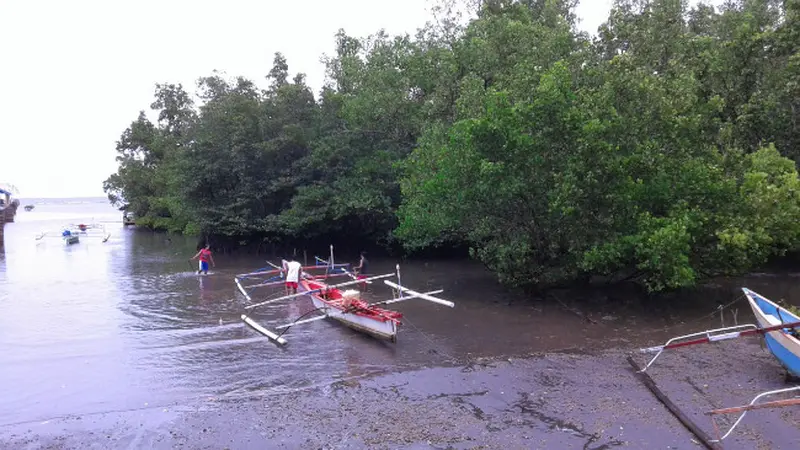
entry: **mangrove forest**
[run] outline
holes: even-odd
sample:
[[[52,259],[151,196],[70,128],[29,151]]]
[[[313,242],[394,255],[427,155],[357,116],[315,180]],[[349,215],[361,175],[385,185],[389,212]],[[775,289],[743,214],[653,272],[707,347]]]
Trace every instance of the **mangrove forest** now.
[[[434,19],[413,35],[392,36],[382,31],[362,38],[338,31],[333,54],[324,56],[326,84],[317,94],[278,52],[262,88],[253,81],[216,72],[198,79],[193,95],[180,84],[157,84],[151,107],[158,120],[150,122],[143,110],[122,134],[116,148],[119,169],[103,185],[112,203],[133,213],[140,227],[215,238],[238,243],[302,241],[345,235],[382,246],[402,246],[408,253],[465,247],[509,286],[552,285],[584,281],[596,276],[635,280],[654,292],[690,286],[709,276],[741,273],[800,247],[800,22],[800,0],[731,0],[710,4],[677,0],[617,0],[595,35],[579,31],[574,0],[491,0],[440,4]]]

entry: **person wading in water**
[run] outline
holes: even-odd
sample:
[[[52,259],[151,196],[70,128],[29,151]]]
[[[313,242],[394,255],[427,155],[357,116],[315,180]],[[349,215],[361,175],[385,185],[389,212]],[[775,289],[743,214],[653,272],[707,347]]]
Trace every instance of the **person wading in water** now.
[[[205,247],[201,248],[196,255],[191,258],[191,260],[199,259],[199,268],[197,273],[199,274],[202,272],[207,275],[208,273],[208,263],[211,262],[213,268],[215,265],[210,249],[210,245],[206,243]]]
[[[357,275],[357,279],[361,280],[367,278],[369,273],[369,262],[366,257],[366,252],[361,250],[360,255],[360,261],[358,266],[354,268],[354,271]],[[366,288],[366,282],[363,282],[359,284],[363,292]]]
[[[286,273],[285,283],[286,289],[287,294],[291,293],[296,295],[297,291],[301,268],[301,264],[293,259],[290,261],[283,261],[283,268]]]

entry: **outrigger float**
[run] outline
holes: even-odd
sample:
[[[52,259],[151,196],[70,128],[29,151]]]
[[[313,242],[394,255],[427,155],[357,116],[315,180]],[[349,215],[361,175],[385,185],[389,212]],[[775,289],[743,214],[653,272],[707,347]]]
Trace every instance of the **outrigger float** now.
[[[704,432],[672,403],[660,390],[646,372],[661,355],[665,351],[698,344],[718,342],[746,336],[760,335],[764,337],[767,348],[787,371],[787,379],[800,379],[800,317],[748,288],[741,288],[755,316],[757,324],[746,324],[709,330],[671,338],[664,345],[640,349],[642,353],[656,353],[642,369],[629,355],[628,360],[644,383],[671,412],[710,449],[718,449],[725,438],[729,437],[744,418],[748,411],[758,409],[777,408],[800,405],[800,385],[759,393],[746,405],[712,410],[704,413],[710,417],[718,438],[712,438]],[[715,419],[717,415],[740,413],[739,417],[725,433],[721,433]],[[792,398],[787,398],[758,403],[762,398],[783,394],[795,394]]]
[[[385,305],[413,299],[421,299],[453,308],[455,303],[433,296],[444,291],[438,290],[426,292],[417,292],[401,285],[399,264],[395,267],[397,272],[359,278],[348,270],[349,264],[335,264],[333,257],[333,246],[331,246],[331,255],[328,261],[315,256],[315,265],[302,266],[297,293],[250,304],[244,307],[249,311],[267,304],[307,297],[311,299],[314,309],[291,322],[274,327],[275,330],[284,330],[279,334],[257,323],[245,313],[241,317],[244,322],[276,344],[283,346],[288,343],[282,336],[290,327],[326,319],[333,319],[353,329],[380,339],[396,342],[398,329],[401,324],[402,313],[382,308],[378,305]],[[251,294],[254,289],[285,284],[286,262],[285,258],[280,266],[270,263],[270,270],[266,267],[250,273],[237,275],[234,280],[238,289],[248,302],[253,302]],[[370,303],[361,298],[360,291],[356,289],[341,290],[345,287],[368,284],[381,279],[392,289],[393,295],[391,299]],[[350,281],[334,284],[327,284],[327,279],[336,277],[349,277]],[[243,280],[261,279],[255,284],[244,285]],[[309,271],[325,269],[325,274],[312,275]],[[314,317],[303,319],[306,315],[316,312],[320,314]],[[397,277],[397,282],[392,282],[386,278]]]
[[[46,237],[62,239],[65,244],[69,245],[79,243],[81,237],[90,238],[101,238],[103,243],[107,242],[110,237],[110,232],[107,231],[104,225],[100,224],[70,224],[63,227],[57,231],[46,231],[39,234],[34,238],[38,241]]]

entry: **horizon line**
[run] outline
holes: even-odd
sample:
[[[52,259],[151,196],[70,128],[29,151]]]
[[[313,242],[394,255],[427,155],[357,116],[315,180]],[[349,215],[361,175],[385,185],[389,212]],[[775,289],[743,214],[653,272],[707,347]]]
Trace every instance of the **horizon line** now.
[[[60,196],[56,197],[52,196],[23,196],[15,195],[14,197],[18,199],[63,199],[86,198],[91,198],[98,199],[100,198],[108,200],[106,196]]]

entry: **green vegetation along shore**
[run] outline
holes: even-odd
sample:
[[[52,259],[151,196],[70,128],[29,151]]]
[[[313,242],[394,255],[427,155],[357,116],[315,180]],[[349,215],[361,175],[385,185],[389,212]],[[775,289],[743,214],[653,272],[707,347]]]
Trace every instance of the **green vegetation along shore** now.
[[[800,0],[728,0],[720,8],[678,0],[618,0],[594,38],[576,30],[573,0],[493,0],[475,7],[472,20],[458,20],[453,4],[442,3],[436,20],[412,36],[390,36],[382,32],[362,39],[338,32],[335,54],[325,58],[328,83],[316,98],[300,73],[292,77],[285,57],[276,53],[266,91],[241,77],[230,80],[216,73],[198,80],[198,105],[180,84],[158,84],[151,108],[159,113],[155,124],[142,113],[123,133],[117,145],[119,168],[104,184],[111,201],[135,213],[139,226],[248,242],[318,239],[343,234],[379,244],[401,244],[409,251],[465,245],[506,283],[517,286],[574,282],[598,275],[635,279],[655,291],[694,285],[701,277],[742,272],[800,247],[800,53]]]

